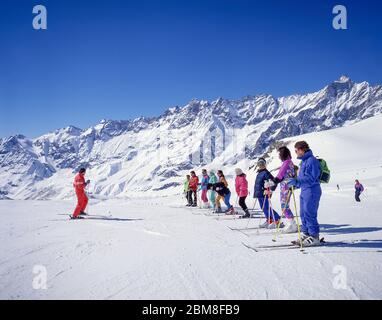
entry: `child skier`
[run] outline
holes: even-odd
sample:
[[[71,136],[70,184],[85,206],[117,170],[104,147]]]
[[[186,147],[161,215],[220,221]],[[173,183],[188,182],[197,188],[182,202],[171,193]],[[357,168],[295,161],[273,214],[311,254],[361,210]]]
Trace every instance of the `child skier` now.
[[[184,182],[184,194],[187,200],[187,205],[185,206],[190,206],[192,205],[191,194],[189,186],[190,179],[190,175],[186,175],[186,180]]]
[[[190,172],[191,176],[189,183],[190,195],[191,202],[191,206],[196,207],[197,205],[197,192],[199,181],[198,177],[196,176],[195,171],[192,171]]]
[[[257,167],[258,169],[254,189],[254,198],[257,198],[260,206],[265,214],[266,221],[258,227],[262,228],[275,229],[279,224],[279,228],[283,228],[283,224],[280,224],[280,217],[276,211],[271,208],[270,198],[271,196],[271,187],[273,190],[275,185],[273,182],[274,177],[272,175],[266,168],[266,161],[264,158],[260,158],[257,163]]]
[[[209,182],[209,177],[206,169],[203,169],[202,172],[203,177],[202,178],[200,188],[202,192],[201,195],[202,204],[202,208],[207,208],[209,207],[207,193],[207,186]]]
[[[207,187],[210,190],[216,191],[220,197],[221,196],[224,200],[224,202],[227,207],[226,211],[224,213],[228,215],[235,214],[234,208],[233,207],[230,203],[231,192],[230,191],[223,182],[219,182],[215,184],[213,184],[209,183]]]
[[[236,168],[235,171],[236,174],[235,185],[237,195],[239,198],[239,204],[245,214],[240,218],[250,218],[250,214],[247,206],[245,202],[246,198],[248,195],[248,182],[246,178],[246,176],[240,168]]]
[[[80,218],[81,215],[86,215],[85,210],[87,206],[88,202],[88,198],[85,191],[86,186],[90,184],[90,180],[85,181],[86,168],[81,168],[78,173],[75,177],[73,184],[73,186],[75,190],[77,198],[77,205],[72,215],[71,214],[71,219],[76,219]]]
[[[296,172],[294,164],[293,164],[290,150],[285,146],[278,149],[279,155],[280,160],[282,161],[282,165],[275,179],[275,184],[280,184],[280,195],[281,209],[287,220],[286,225],[283,230],[283,233],[294,233],[298,231],[297,225],[294,219],[294,217],[289,205],[291,197],[291,192],[289,188],[287,183],[289,178],[296,178]]]
[[[213,210],[215,213],[216,209],[216,192],[212,190],[210,190],[210,193],[209,198],[210,202],[213,207]],[[209,183],[212,184],[216,184],[218,181],[218,179],[213,170],[212,169],[209,173],[209,178],[210,176]]]
[[[313,154],[307,142],[303,141],[300,141],[295,144],[295,150],[298,159],[302,160],[299,172],[297,179],[292,179],[288,182],[288,186],[291,187],[301,188],[300,201],[300,213],[302,224],[301,229],[303,233],[301,237],[302,246],[313,246],[320,245],[319,233],[320,229],[317,218],[317,214],[320,200],[322,193],[320,183],[321,170],[319,161]],[[297,243],[300,243],[299,238]]]
[[[222,211],[220,201],[223,200],[224,200],[224,196],[221,196],[218,192],[218,196],[216,198],[216,203],[215,201],[216,207],[216,213],[221,213]],[[218,175],[219,182],[223,183],[225,187],[228,187],[228,183],[226,179],[222,170],[218,170],[217,173],[217,177]]]
[[[364,191],[364,187],[363,186],[359,181],[360,180],[355,180],[355,199],[357,202],[361,202],[360,196],[363,191]]]

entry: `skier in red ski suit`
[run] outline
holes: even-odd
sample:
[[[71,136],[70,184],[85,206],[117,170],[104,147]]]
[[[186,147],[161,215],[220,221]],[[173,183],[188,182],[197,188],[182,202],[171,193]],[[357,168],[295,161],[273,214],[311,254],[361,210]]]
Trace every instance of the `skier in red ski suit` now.
[[[85,182],[85,177],[86,169],[82,168],[81,168],[77,175],[76,175],[74,180],[73,185],[74,186],[77,198],[77,205],[73,213],[72,218],[77,218],[80,214],[85,212],[86,207],[88,203],[88,198],[85,192],[85,190],[86,186],[90,183],[90,179]]]

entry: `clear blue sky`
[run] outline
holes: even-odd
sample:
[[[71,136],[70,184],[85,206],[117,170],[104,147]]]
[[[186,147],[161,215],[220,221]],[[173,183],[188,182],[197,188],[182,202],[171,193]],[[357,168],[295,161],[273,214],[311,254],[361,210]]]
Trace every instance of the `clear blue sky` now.
[[[277,96],[315,91],[344,74],[356,81],[367,80],[373,84],[382,83],[382,1],[340,0],[260,0],[191,0],[125,1],[107,0],[56,0],[52,1],[1,0],[0,12],[0,137],[22,132],[31,138],[70,124],[84,128],[99,122],[102,118],[113,119],[130,119],[140,115],[149,116],[159,115],[170,106],[186,104],[192,97],[211,100],[218,97],[237,98],[250,94],[269,93]],[[332,9],[335,4],[347,5],[349,30],[337,31],[332,28]],[[46,5],[48,12],[48,31],[37,31],[32,28],[32,7],[37,4]]]

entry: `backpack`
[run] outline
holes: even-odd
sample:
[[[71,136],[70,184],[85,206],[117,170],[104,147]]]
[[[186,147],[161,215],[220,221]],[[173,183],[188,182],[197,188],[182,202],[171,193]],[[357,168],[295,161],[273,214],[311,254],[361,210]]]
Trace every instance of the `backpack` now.
[[[324,159],[318,158],[317,158],[320,164],[320,173],[321,171],[320,178],[320,183],[329,183],[330,179],[330,170],[328,166],[326,161]]]

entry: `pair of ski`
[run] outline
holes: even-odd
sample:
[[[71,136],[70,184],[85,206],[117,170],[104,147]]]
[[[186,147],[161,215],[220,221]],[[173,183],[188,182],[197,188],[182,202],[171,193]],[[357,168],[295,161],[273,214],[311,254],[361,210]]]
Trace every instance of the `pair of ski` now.
[[[346,242],[342,241],[332,242],[326,242],[324,238],[320,238],[320,245],[314,246],[301,247],[299,241],[293,241],[288,244],[272,245],[265,245],[253,246],[246,243],[242,242],[242,245],[251,250],[255,252],[271,251],[276,250],[284,250],[297,249],[301,251],[301,252],[305,254],[307,249],[311,249],[325,247],[331,247],[344,246],[355,243],[355,241]]]
[[[91,215],[87,214],[85,215],[81,215],[75,218],[74,219],[72,215],[69,215],[69,220],[107,220],[112,218],[112,215],[107,215],[109,216],[103,215]]]
[[[223,214],[225,213],[219,214],[221,215],[216,214],[214,215],[218,215],[218,216],[213,219],[220,220],[234,220],[238,219],[239,220],[246,221],[249,219],[261,218],[261,216],[257,215],[255,211],[255,213],[251,213],[251,217],[250,218],[246,218],[242,219],[243,215],[242,215],[237,212],[234,214]]]

